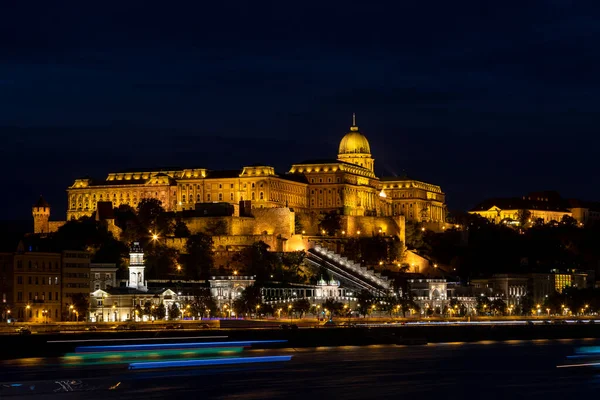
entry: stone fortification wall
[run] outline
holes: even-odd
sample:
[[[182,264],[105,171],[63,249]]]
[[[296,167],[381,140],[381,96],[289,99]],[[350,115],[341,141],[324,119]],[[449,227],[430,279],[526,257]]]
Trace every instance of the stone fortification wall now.
[[[47,224],[49,224],[49,228],[48,231],[50,232],[54,232],[58,231],[59,228],[66,224],[66,221],[51,221]]]
[[[263,208],[263,209],[252,209],[252,217],[239,217],[235,216],[219,217],[192,217],[183,219],[192,233],[205,232],[210,232],[217,226],[223,235],[232,236],[243,235],[241,236],[254,235],[280,235],[284,237],[290,237],[294,229],[294,213],[287,208]]]
[[[379,234],[380,229],[388,235],[395,235],[399,236],[401,241],[405,242],[405,217],[403,216],[386,217],[368,216],[341,216],[341,222],[342,228],[346,231],[348,235],[354,235],[360,230],[361,236],[365,235],[369,236]]]
[[[425,258],[412,251],[408,250],[406,253],[405,259],[403,260],[403,264],[409,264],[410,268],[409,272],[416,273],[425,273],[429,270],[430,266],[430,262]]]

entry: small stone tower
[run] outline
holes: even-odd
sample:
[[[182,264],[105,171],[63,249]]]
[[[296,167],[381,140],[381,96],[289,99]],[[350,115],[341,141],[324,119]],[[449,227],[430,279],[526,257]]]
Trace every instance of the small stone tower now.
[[[34,234],[45,234],[49,233],[50,205],[46,202],[41,195],[39,199],[32,208],[32,213],[34,221]]]
[[[129,277],[129,279],[127,283],[127,287],[138,290],[146,292],[148,290],[144,275],[145,266],[144,263],[144,254],[139,242],[134,242],[130,249]]]

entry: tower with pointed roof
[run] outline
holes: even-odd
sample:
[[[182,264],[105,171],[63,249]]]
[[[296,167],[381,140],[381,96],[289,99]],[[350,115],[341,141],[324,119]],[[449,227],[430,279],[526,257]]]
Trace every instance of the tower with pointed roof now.
[[[32,209],[32,213],[34,221],[34,234],[45,234],[49,233],[50,206],[41,195],[37,202],[33,205]]]
[[[352,125],[349,132],[343,137],[339,145],[338,160],[363,167],[374,173],[374,160],[372,157],[369,143],[366,137],[361,133],[356,125],[356,118],[354,113],[353,118]]]

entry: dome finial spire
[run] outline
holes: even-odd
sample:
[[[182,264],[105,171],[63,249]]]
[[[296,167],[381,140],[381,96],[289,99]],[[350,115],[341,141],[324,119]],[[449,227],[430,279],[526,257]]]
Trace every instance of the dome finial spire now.
[[[352,116],[352,125],[353,127],[356,126],[356,120],[355,113],[353,113]]]

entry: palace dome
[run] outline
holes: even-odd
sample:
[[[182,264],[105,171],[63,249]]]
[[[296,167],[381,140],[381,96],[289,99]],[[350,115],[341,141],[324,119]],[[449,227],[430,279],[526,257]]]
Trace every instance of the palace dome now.
[[[363,134],[359,132],[357,126],[352,126],[349,131],[342,139],[339,146],[339,155],[348,154],[370,154],[370,147],[369,143],[367,139]]]

